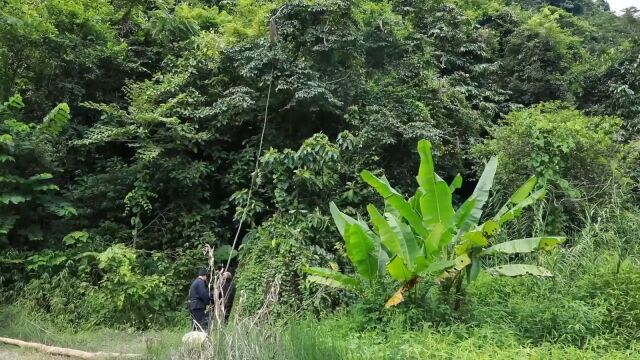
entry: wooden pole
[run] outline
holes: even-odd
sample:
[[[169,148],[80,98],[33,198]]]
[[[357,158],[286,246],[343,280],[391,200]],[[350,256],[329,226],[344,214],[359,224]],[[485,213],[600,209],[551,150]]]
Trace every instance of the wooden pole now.
[[[113,353],[99,352],[95,353],[72,349],[52,346],[31,342],[27,342],[15,339],[0,337],[0,342],[26,348],[30,348],[53,355],[60,355],[78,358],[81,359],[101,359],[117,357],[131,358],[142,357],[138,354],[127,354]]]

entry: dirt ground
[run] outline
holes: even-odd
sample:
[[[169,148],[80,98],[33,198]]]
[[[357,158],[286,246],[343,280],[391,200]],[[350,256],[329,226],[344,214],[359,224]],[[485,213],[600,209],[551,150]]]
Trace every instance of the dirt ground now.
[[[36,351],[24,349],[15,346],[5,345],[0,345],[0,360],[57,360],[70,359],[67,357],[59,356],[55,356],[41,353]]]

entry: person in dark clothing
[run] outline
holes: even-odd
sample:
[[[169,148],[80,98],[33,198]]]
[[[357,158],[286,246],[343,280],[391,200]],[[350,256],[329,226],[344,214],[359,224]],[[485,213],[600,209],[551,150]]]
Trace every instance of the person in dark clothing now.
[[[223,275],[223,279],[222,290],[220,295],[223,301],[225,314],[225,321],[227,321],[230,315],[232,307],[235,294],[235,283],[230,272],[225,272]]]
[[[205,311],[207,306],[210,304],[211,300],[208,288],[207,281],[208,271],[205,269],[199,271],[198,276],[192,283],[189,292],[189,308],[193,321],[193,330],[195,331],[199,330],[206,331],[208,327],[207,317]]]

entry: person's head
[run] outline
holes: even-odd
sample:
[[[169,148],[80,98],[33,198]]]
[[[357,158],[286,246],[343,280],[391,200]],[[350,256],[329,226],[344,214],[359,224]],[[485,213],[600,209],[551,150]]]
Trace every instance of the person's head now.
[[[232,278],[232,274],[229,272],[227,271],[223,273],[223,279],[226,280],[230,280]]]
[[[207,269],[200,269],[198,273],[198,278],[202,278],[201,279],[206,281],[207,279],[208,273]]]

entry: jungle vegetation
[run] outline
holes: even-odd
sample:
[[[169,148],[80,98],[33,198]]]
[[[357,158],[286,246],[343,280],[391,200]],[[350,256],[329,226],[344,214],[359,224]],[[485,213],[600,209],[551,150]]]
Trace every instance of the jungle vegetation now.
[[[220,337],[241,332],[281,358],[314,358],[333,351],[336,358],[442,357],[633,358],[639,352],[640,292],[640,10],[632,7],[616,15],[603,0],[3,0],[0,7],[0,307],[0,321],[34,316],[58,331],[74,333],[99,329],[188,329],[189,317],[184,304],[190,281],[207,262],[202,250],[205,243],[215,248],[216,267],[230,262],[238,289],[235,328]],[[259,311],[275,282],[278,296],[262,326],[284,334],[276,340],[242,328],[243,320]],[[216,356],[234,358],[243,350],[218,348]]]

